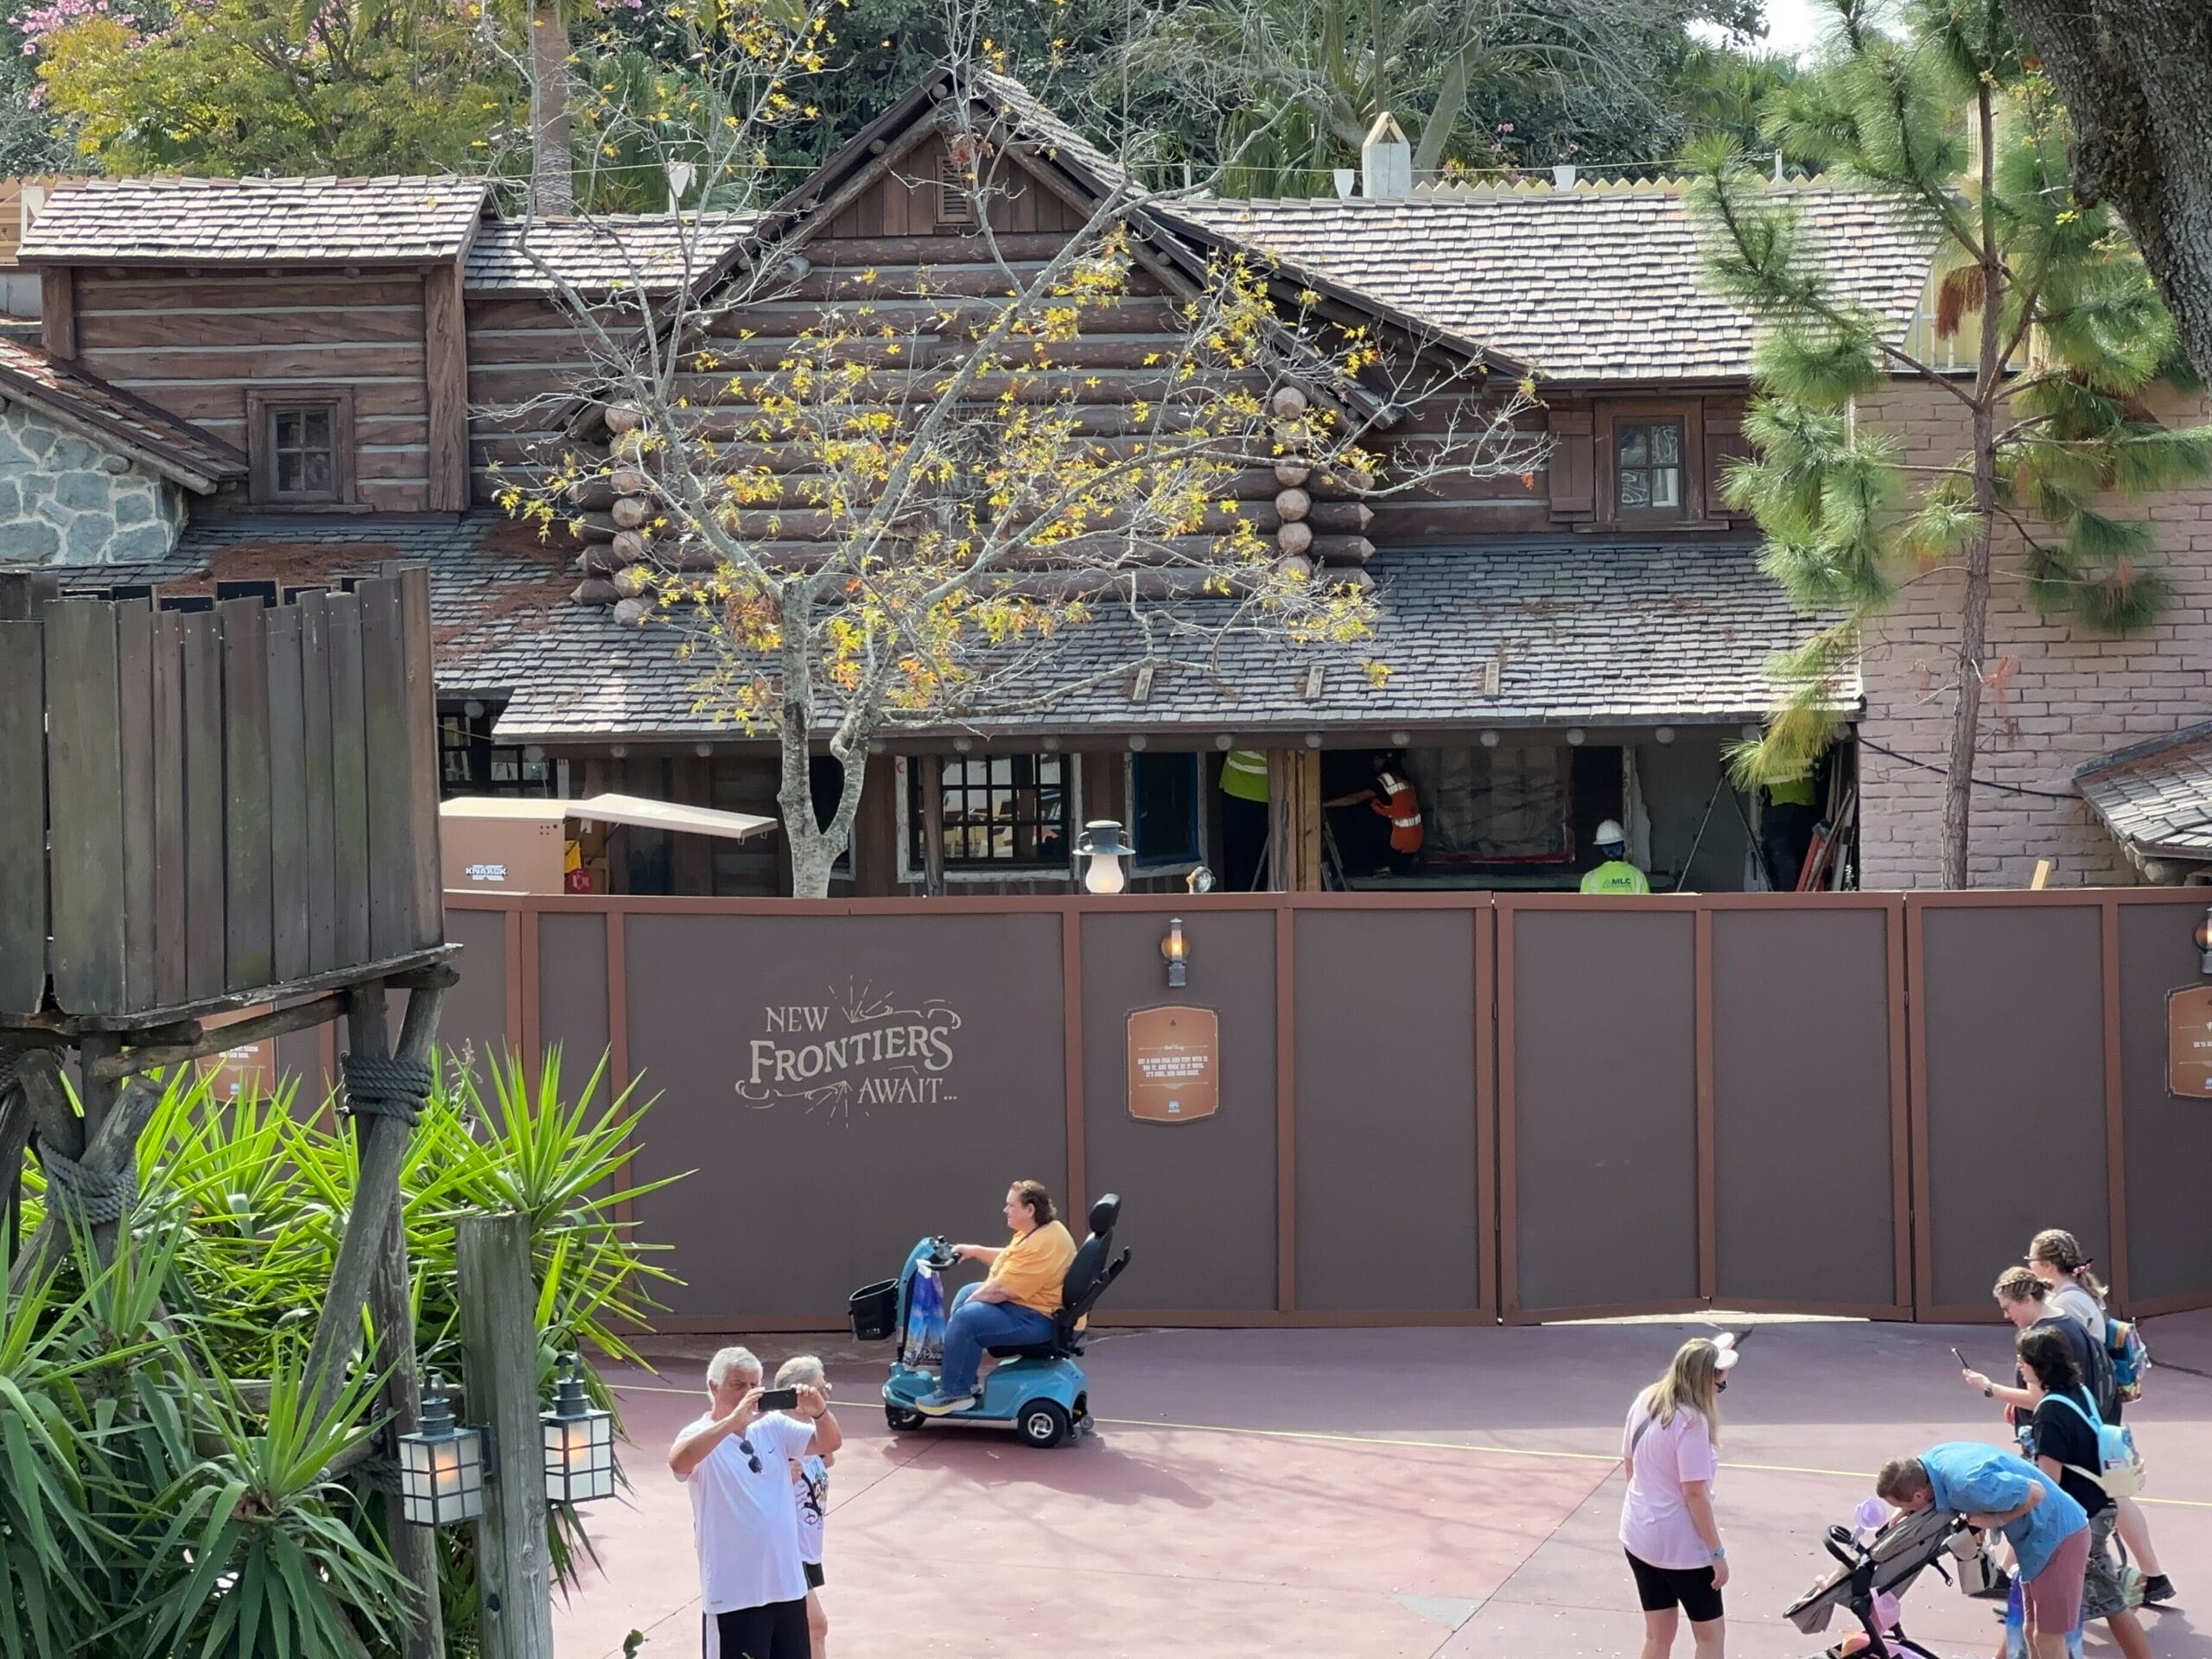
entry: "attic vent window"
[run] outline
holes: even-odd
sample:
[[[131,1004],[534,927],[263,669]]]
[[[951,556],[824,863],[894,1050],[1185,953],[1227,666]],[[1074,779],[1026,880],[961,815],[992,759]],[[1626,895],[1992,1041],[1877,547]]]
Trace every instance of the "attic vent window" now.
[[[976,203],[961,166],[950,153],[940,155],[937,162],[936,190],[938,198],[935,219],[938,228],[969,228],[976,226]]]

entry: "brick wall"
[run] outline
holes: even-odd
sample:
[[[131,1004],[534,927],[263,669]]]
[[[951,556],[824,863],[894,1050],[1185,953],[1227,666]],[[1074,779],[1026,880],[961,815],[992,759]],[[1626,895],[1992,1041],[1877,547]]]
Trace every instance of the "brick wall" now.
[[[2117,641],[2070,621],[2043,621],[2025,601],[2018,575],[2017,537],[1999,540],[1984,672],[1997,677],[1983,700],[1977,780],[1973,797],[1971,879],[1975,887],[2025,886],[2038,858],[2055,860],[2054,885],[2132,885],[2139,879],[2121,849],[2070,788],[2074,768],[2104,752],[2212,718],[2212,487],[2149,501],[2174,600],[2164,617],[2140,636]],[[1868,640],[1864,667],[1868,710],[1862,723],[1861,885],[1868,889],[1933,887],[1940,880],[1942,772],[1945,756],[1954,700],[1948,685],[1962,582],[1956,570],[1936,569],[1911,581]],[[1934,387],[1904,384],[1861,404],[1859,416],[1903,433],[1909,462],[1953,462],[1966,447],[1964,410]],[[2158,411],[2169,424],[2203,422],[2205,400],[2167,400]]]

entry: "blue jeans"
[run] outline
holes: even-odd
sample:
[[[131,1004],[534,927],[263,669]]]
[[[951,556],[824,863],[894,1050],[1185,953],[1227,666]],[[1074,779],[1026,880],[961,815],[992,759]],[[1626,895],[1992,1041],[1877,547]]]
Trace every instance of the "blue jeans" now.
[[[975,1392],[981,1358],[988,1347],[1034,1344],[1050,1339],[1056,1327],[1052,1317],[1016,1304],[974,1300],[980,1284],[963,1287],[954,1297],[946,1326],[940,1388],[949,1396]]]

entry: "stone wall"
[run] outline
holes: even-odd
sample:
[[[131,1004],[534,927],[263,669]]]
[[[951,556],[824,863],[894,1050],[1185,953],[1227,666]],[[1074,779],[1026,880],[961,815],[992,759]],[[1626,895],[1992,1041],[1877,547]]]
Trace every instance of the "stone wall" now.
[[[0,557],[16,562],[82,563],[150,559],[165,555],[174,545],[187,518],[184,493],[179,486],[140,464],[60,427],[31,404],[0,403]]]
[[[2173,603],[2160,621],[2136,638],[2115,640],[2072,621],[2044,621],[2026,602],[2018,575],[2017,537],[1999,539],[1984,671],[1986,683],[1972,810],[1971,881],[1977,887],[2026,886],[2039,859],[2055,861],[2054,886],[2133,885],[2139,879],[2123,850],[2072,789],[2071,774],[2082,763],[2110,751],[2212,718],[2212,488],[2115,508],[2148,513],[2155,520]],[[1955,699],[1948,685],[1962,581],[1956,569],[1937,568],[1910,582],[1867,644],[1864,666],[1868,708],[1861,728],[1861,885],[1868,889],[1933,887],[1940,882],[1942,772]],[[1966,448],[1963,408],[1936,387],[1904,384],[1861,404],[1859,414],[1902,434],[1908,463],[1951,463]],[[2209,413],[2202,400],[2167,400],[2158,411],[2169,425],[2202,423]]]

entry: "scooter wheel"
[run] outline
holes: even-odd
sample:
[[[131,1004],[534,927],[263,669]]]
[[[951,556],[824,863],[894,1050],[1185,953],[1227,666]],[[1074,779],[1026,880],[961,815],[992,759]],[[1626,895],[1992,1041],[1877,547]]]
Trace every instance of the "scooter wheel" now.
[[[891,1430],[901,1432],[910,1431],[922,1427],[925,1421],[924,1414],[912,1409],[887,1404],[885,1410],[887,1422]]]
[[[1067,1412],[1056,1402],[1049,1400],[1038,1400],[1023,1406],[1018,1420],[1019,1433],[1026,1443],[1039,1449],[1049,1449],[1059,1444],[1070,1433],[1071,1422]]]

